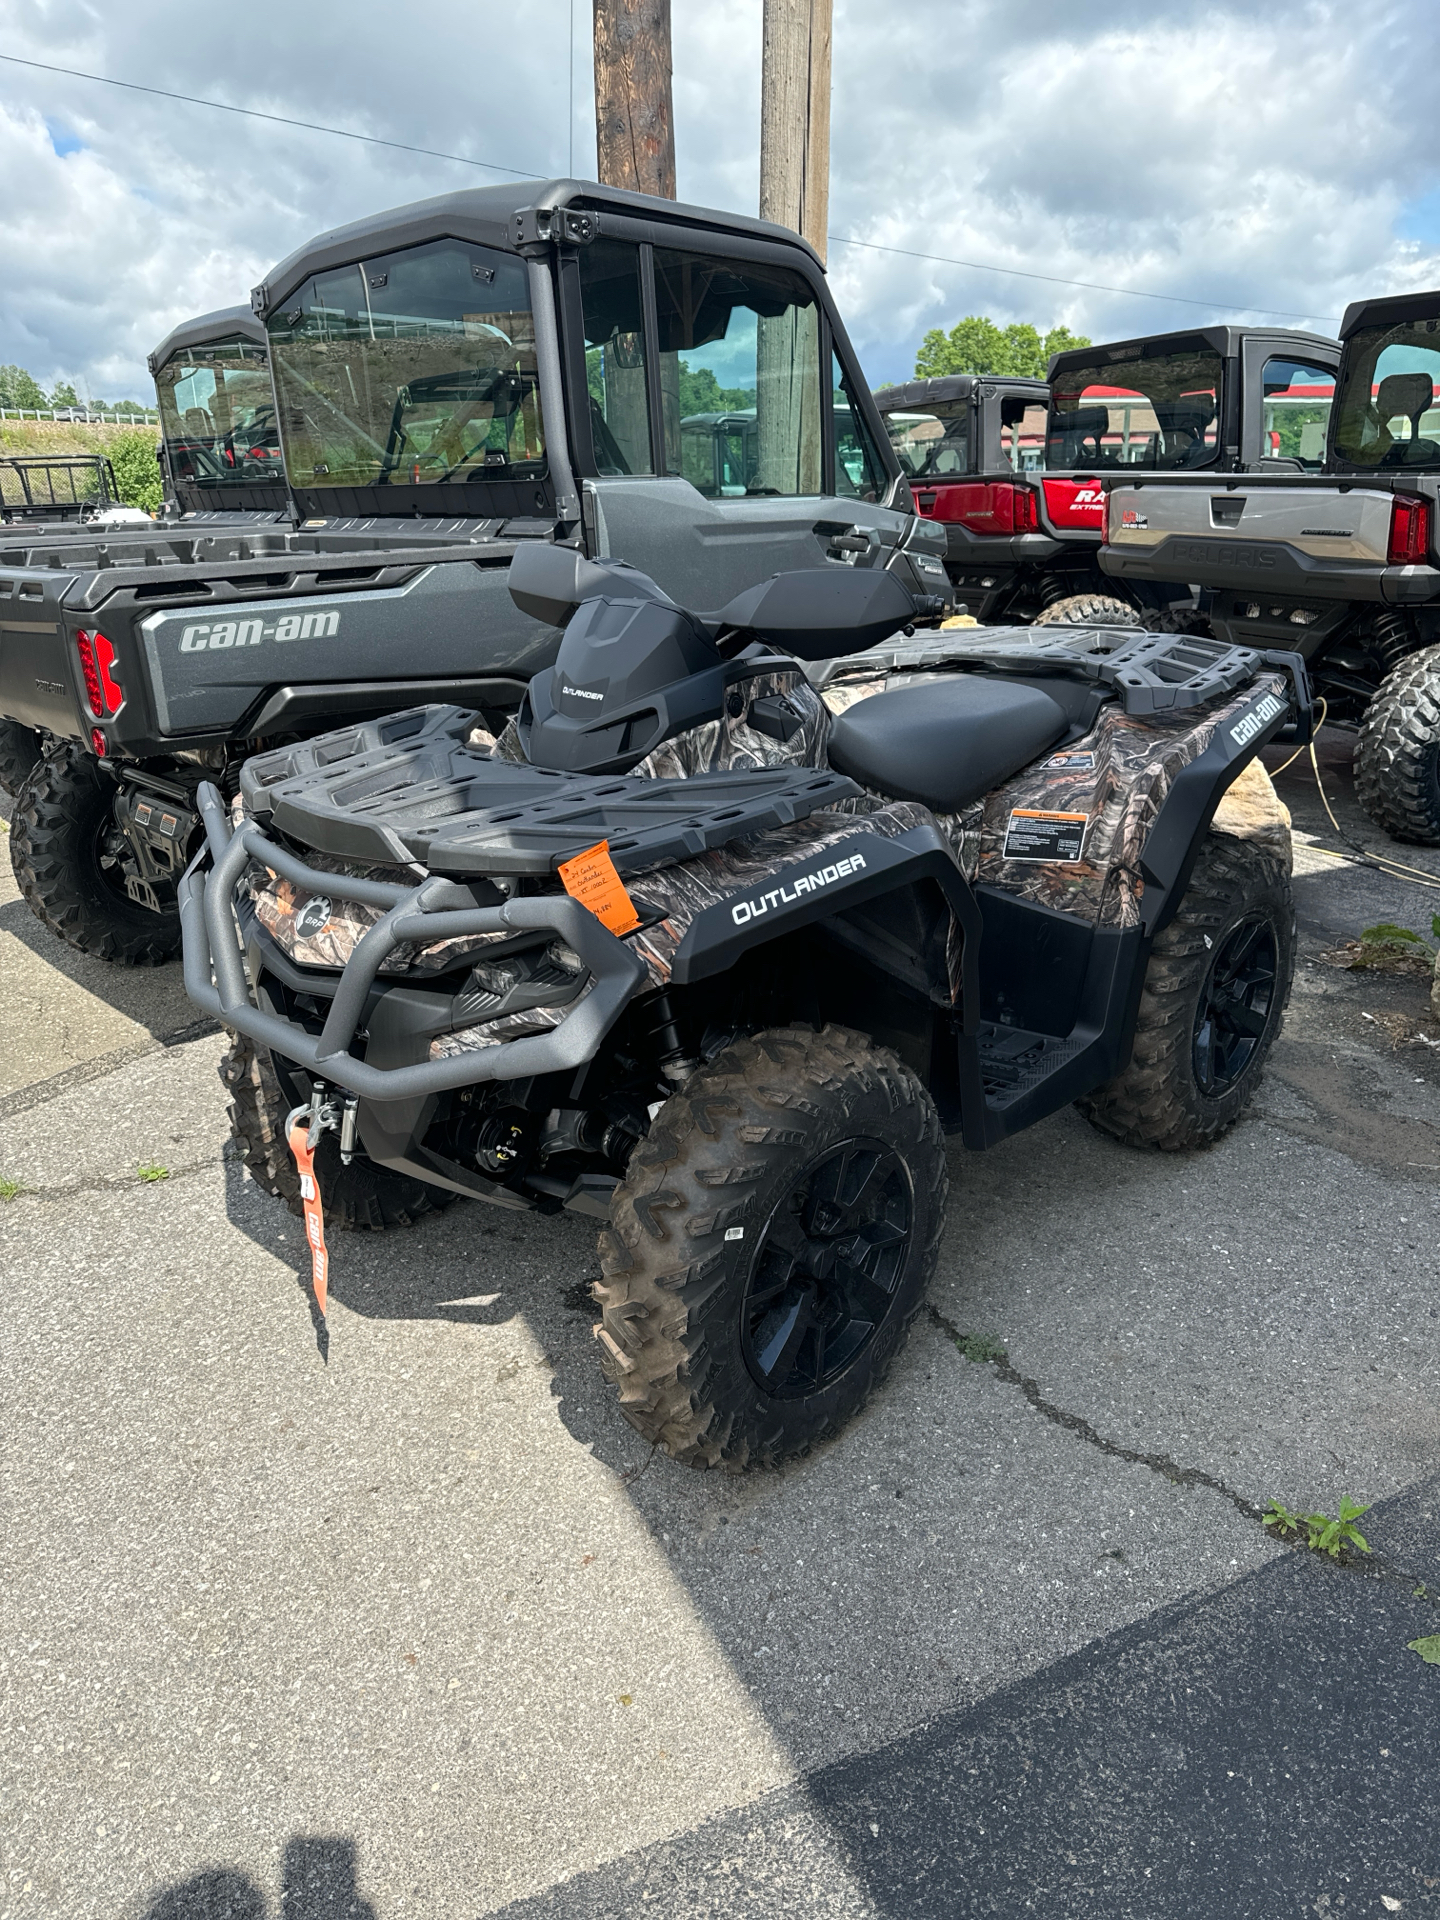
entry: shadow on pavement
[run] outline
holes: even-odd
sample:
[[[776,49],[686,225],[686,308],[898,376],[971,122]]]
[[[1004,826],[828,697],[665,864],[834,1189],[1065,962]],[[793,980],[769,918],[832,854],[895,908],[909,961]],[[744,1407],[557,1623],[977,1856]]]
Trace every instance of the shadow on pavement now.
[[[288,1842],[284,1854],[280,1903],[274,1920],[379,1920],[374,1906],[359,1894],[356,1884],[357,1853],[353,1841],[299,1835]],[[271,1920],[271,1910],[265,1895],[249,1874],[231,1869],[212,1867],[156,1893],[144,1910],[143,1920]]]

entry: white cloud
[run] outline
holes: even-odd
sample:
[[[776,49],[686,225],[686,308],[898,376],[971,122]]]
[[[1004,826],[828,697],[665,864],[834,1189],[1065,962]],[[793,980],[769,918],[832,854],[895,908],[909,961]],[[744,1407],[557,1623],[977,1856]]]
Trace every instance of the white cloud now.
[[[1163,8],[1133,0],[889,0],[836,0],[831,231],[890,246],[1229,305],[1218,310],[1097,292],[834,245],[830,263],[841,305],[872,379],[907,373],[921,332],[976,310],[1115,337],[1239,313],[1245,300],[1323,321],[1360,294],[1440,282],[1435,247],[1407,237],[1438,172],[1413,95],[1440,42],[1435,12],[1383,0],[1358,13],[1331,0],[1170,0]],[[145,390],[144,355],[178,319],[243,300],[269,267],[312,234],[379,209],[499,175],[8,65],[0,114],[0,358],[107,393]],[[14,0],[3,52],[536,170],[566,171],[569,0],[516,0],[504,6],[435,0],[422,11],[375,4],[219,9],[163,0],[118,12],[73,0]],[[679,187],[684,199],[752,210],[758,193],[760,0],[701,6],[675,0],[675,86]],[[575,0],[576,172],[594,169],[588,4]]]

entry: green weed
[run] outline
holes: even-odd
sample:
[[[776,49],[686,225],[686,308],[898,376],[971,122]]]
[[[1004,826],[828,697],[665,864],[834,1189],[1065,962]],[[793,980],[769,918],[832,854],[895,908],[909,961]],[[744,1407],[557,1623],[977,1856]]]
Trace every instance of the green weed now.
[[[978,1364],[1008,1361],[1008,1353],[1002,1342],[987,1334],[964,1334],[957,1337],[956,1344],[962,1354],[968,1361]]]
[[[1296,1514],[1272,1497],[1262,1523],[1280,1532],[1301,1537],[1308,1548],[1337,1559],[1343,1550],[1349,1549],[1368,1554],[1373,1550],[1353,1523],[1370,1508],[1366,1505],[1358,1505],[1342,1495],[1339,1517],[1333,1518],[1321,1512]]]
[[[143,1183],[154,1183],[166,1180],[170,1177],[170,1170],[162,1165],[142,1163],[137,1168],[137,1176]]]
[[[1440,1666],[1440,1633],[1419,1638],[1407,1644],[1407,1649],[1417,1652],[1425,1663]]]
[[[29,1191],[21,1181],[7,1176],[0,1176],[0,1202],[9,1202]]]

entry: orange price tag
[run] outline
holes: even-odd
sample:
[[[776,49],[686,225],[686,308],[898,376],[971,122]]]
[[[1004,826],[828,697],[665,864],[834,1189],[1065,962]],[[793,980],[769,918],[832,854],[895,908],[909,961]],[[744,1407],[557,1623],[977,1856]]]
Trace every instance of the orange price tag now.
[[[558,872],[565,890],[591,912],[613,935],[623,935],[640,924],[639,916],[609,854],[608,841],[603,841],[559,865]]]
[[[289,1144],[299,1175],[306,1233],[312,1260],[312,1282],[317,1305],[322,1316],[326,1315],[328,1291],[328,1254],[325,1239],[322,1201],[313,1166],[313,1155],[307,1144],[308,1129],[304,1123],[297,1123],[290,1131]]]

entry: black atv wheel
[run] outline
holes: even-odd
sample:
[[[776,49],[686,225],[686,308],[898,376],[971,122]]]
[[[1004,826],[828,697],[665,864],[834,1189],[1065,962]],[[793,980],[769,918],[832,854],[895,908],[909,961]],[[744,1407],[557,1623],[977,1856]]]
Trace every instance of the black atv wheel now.
[[[130,899],[125,891],[114,806],[117,788],[93,756],[67,741],[45,755],[19,793],[9,838],[14,875],[31,909],[48,928],[78,950],[121,965],[159,965],[172,958],[182,942],[178,909],[158,914]]]
[[[12,796],[17,796],[21,787],[38,765],[43,756],[44,744],[40,735],[34,730],[11,720],[0,720],[0,789]]]
[[[732,1045],[669,1099],[631,1160],[600,1236],[602,1370],[618,1390],[622,1413],[644,1437],[690,1465],[738,1470],[777,1464],[837,1432],[883,1379],[922,1301],[937,1258],[947,1184],[942,1132],[934,1104],[918,1079],[896,1056],[855,1032],[832,1026],[769,1031]]]
[[[268,1051],[241,1036],[232,1034],[230,1046],[220,1065],[220,1078],[231,1096],[230,1125],[244,1164],[265,1193],[284,1201],[293,1215],[303,1216],[298,1173],[283,1133],[288,1107]],[[314,1165],[327,1225],[351,1232],[410,1226],[423,1215],[445,1208],[456,1195],[378,1166],[357,1152],[348,1168],[341,1162],[338,1138],[328,1131],[316,1146]]]
[[[1440,647],[1429,647],[1407,658],[1383,680],[1363,719],[1355,746],[1353,763],[1356,797],[1367,815],[1396,840],[1419,845],[1440,845]]]
[[[1289,868],[1283,857],[1262,844],[1212,832],[1205,842],[1176,917],[1155,941],[1144,981],[1131,1061],[1119,1076],[1076,1104],[1094,1125],[1131,1145],[1177,1150],[1208,1145],[1236,1121],[1252,1096],[1282,1022],[1294,970],[1295,928]]]
[[[1034,624],[1054,624],[1141,627],[1143,623],[1137,610],[1128,603],[1113,597],[1094,593],[1079,593],[1054,601],[1038,616]]]

